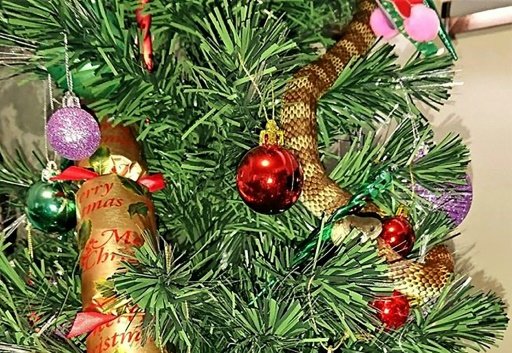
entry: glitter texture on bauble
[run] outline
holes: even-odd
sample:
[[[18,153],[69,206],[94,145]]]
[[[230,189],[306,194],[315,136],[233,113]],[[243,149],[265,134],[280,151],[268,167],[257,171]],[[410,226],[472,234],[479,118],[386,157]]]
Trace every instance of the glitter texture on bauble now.
[[[100,144],[101,136],[99,126],[97,122],[93,116],[84,110],[78,107],[65,107],[57,110],[51,117],[47,125],[47,137],[50,145],[59,155],[70,160],[80,160],[88,158],[96,151]]]
[[[468,175],[466,177],[462,185],[454,184],[448,184],[444,187],[439,188],[434,191],[431,191],[419,185],[415,185],[415,193],[422,198],[432,203],[435,209],[441,210],[448,215],[453,222],[455,226],[459,226],[467,216],[471,208],[473,197],[473,190],[472,183]]]

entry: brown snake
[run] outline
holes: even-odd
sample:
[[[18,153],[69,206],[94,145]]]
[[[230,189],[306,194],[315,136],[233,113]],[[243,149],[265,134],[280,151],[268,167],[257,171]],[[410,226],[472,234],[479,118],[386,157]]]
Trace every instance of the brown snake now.
[[[294,151],[302,166],[304,173],[304,185],[301,200],[308,210],[318,217],[327,216],[348,203],[352,195],[330,179],[320,159],[318,148],[316,109],[318,100],[333,84],[349,61],[366,53],[375,41],[375,36],[369,24],[371,13],[377,6],[374,0],[358,0],[358,7],[353,19],[344,32],[342,38],[325,54],[317,60],[297,72],[287,86],[283,99],[283,106],[280,118],[280,124],[285,133],[285,146]],[[446,246],[437,246],[429,251],[422,262],[405,259],[379,241],[379,251],[390,263],[390,277],[394,282],[396,289],[408,296],[413,303],[421,304],[438,295],[449,279],[454,269],[454,260]],[[378,226],[373,225],[370,233],[377,236],[381,228],[379,221]],[[334,231],[347,228],[347,219],[336,226]],[[378,208],[371,203],[364,211],[378,212]],[[355,224],[348,224],[348,229],[365,227]],[[348,218],[348,223],[354,223],[359,217]],[[336,238],[335,242],[342,241]]]

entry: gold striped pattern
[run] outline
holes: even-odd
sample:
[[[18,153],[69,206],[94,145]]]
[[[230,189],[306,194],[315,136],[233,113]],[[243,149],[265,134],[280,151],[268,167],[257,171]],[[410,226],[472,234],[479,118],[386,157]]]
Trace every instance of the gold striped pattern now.
[[[343,38],[319,59],[300,70],[287,85],[280,118],[281,128],[285,131],[285,146],[294,151],[302,166],[305,180],[301,200],[308,210],[318,217],[328,216],[349,201],[352,195],[329,178],[321,162],[318,149],[318,137],[316,115],[316,106],[319,99],[333,84],[348,63],[355,58],[365,54],[376,40],[369,23],[370,15],[376,7],[374,0],[359,0],[355,16],[344,32]],[[447,282],[453,270],[453,257],[445,247],[436,247],[429,252],[424,263],[403,259],[391,249],[379,244],[380,252],[390,260],[390,276],[395,280],[396,288],[416,302],[421,303],[437,295]],[[379,212],[375,205],[370,204],[364,211]]]

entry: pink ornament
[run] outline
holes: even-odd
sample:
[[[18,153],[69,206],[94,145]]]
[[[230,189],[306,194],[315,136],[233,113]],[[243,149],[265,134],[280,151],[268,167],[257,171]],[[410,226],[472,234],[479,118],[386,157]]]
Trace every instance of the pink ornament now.
[[[70,160],[80,160],[88,158],[96,151],[100,144],[101,135],[98,123],[93,116],[81,108],[79,99],[70,92],[66,92],[63,98],[63,102],[62,107],[53,113],[47,124],[47,138],[49,143],[56,152],[63,157]]]
[[[394,26],[392,22],[388,18],[383,10],[378,7],[372,14],[370,20],[370,25],[372,29],[376,35],[382,37],[387,40],[392,38],[398,34],[399,32]]]
[[[420,5],[416,5],[411,8],[411,13],[410,17],[406,18],[404,22],[404,29],[412,39],[418,42],[429,42],[434,40],[437,36],[440,29],[440,22],[436,11],[422,4]]]
[[[79,108],[59,108],[51,117],[47,125],[47,137],[50,144],[55,151],[60,155],[70,160],[80,160],[88,158],[96,151],[100,144],[101,136],[98,124],[92,116],[84,110]]]

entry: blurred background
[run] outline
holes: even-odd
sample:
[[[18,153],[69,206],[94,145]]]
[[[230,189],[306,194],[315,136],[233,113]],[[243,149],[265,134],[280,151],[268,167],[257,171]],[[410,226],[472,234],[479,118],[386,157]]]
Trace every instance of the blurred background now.
[[[451,30],[460,59],[456,64],[458,85],[454,88],[452,100],[439,112],[428,112],[439,138],[451,131],[461,134],[471,148],[473,161],[471,167],[474,189],[474,201],[470,214],[460,229],[462,235],[454,241],[460,269],[469,274],[478,288],[495,291],[510,304],[512,303],[512,128],[512,0],[459,0],[455,1],[437,1]],[[44,86],[42,82],[25,84],[21,78],[9,79],[7,70],[0,68],[0,78],[7,78],[0,81],[0,143],[12,153],[20,143],[28,155],[32,149],[42,149],[44,128],[42,111]],[[512,330],[510,330],[499,348],[491,349],[491,353],[512,353]],[[406,51],[407,43],[397,43],[400,50]]]
[[[451,32],[456,36],[456,45],[460,58],[456,65],[458,72],[456,81],[462,83],[453,90],[452,100],[438,113],[429,114],[439,136],[443,136],[451,130],[461,134],[470,147],[472,160],[471,168],[474,190],[474,199],[471,212],[460,228],[462,235],[455,239],[455,248],[465,272],[471,275],[476,286],[481,288],[495,291],[506,300],[509,307],[509,317],[512,316],[512,237],[512,204],[509,200],[512,196],[512,89],[512,0],[457,0],[445,5],[444,10],[449,11]],[[509,326],[505,339],[498,348],[490,349],[491,353],[512,353],[512,330]]]

